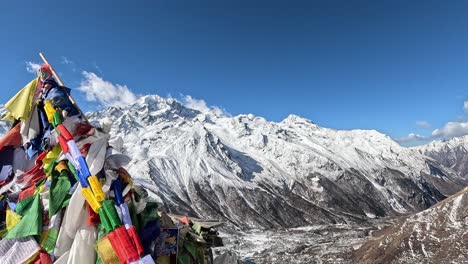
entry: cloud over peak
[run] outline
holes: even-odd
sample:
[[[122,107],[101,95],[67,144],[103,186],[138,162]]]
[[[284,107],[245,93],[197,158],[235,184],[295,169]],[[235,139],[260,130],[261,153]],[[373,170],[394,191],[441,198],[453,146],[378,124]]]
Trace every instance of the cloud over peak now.
[[[405,143],[417,141],[421,141],[426,139],[427,138],[418,134],[412,133],[411,133],[407,135],[409,136],[403,137],[402,138],[395,140],[400,143]]]
[[[85,80],[82,80],[78,89],[85,94],[88,101],[94,101],[99,103],[104,106],[110,106],[127,105],[135,101],[137,97],[126,85],[114,84],[110,82],[105,80],[101,77],[92,72],[83,71],[82,74]]]
[[[446,138],[463,136],[468,134],[468,122],[462,123],[464,122],[448,122],[443,128],[437,129],[432,132],[432,136],[435,137],[441,137]]]
[[[199,111],[203,113],[205,113],[209,112],[215,114],[216,116],[220,116],[225,115],[225,111],[219,107],[215,106],[208,106],[204,100],[194,98],[189,95],[187,95],[182,98],[184,105],[188,107]]]

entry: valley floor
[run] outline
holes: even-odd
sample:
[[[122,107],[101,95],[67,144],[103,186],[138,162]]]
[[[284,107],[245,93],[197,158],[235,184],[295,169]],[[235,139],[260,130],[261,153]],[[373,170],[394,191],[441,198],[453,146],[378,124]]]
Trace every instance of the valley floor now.
[[[242,260],[250,260],[257,264],[264,263],[308,263],[354,263],[352,256],[352,250],[357,248],[364,243],[372,232],[392,224],[392,220],[376,220],[366,225],[323,225],[271,231],[255,230],[245,232],[229,230],[220,230],[220,234],[226,247],[220,248],[214,248],[214,254],[219,254],[227,250],[232,251]]]

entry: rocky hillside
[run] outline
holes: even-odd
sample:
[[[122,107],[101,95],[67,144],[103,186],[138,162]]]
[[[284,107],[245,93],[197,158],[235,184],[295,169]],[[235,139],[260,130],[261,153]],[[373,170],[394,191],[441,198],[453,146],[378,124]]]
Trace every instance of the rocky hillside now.
[[[375,233],[373,238],[355,251],[354,256],[356,262],[361,263],[462,263],[468,263],[468,187],[434,206],[429,209],[404,219],[399,220],[393,227],[385,229]]]

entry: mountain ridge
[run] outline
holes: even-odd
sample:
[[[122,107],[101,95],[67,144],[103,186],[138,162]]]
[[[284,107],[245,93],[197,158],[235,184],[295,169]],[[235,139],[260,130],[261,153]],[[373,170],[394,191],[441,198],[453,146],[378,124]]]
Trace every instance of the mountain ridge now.
[[[292,114],[277,124],[251,114],[230,117],[189,108],[174,99],[166,99],[156,95],[142,97],[134,103],[125,107],[111,107],[95,113],[88,113],[90,120],[98,121],[106,117],[115,120],[110,133],[115,137],[123,137],[125,152],[134,158],[129,167],[132,174],[155,185],[154,190],[167,210],[202,217],[221,218],[236,225],[245,225],[249,227],[281,227],[298,226],[323,222],[338,223],[353,221],[363,221],[367,218],[397,215],[419,211],[432,205],[463,187],[465,183],[454,171],[423,155],[414,149],[402,147],[389,137],[374,130],[338,130],[323,128],[304,118]]]

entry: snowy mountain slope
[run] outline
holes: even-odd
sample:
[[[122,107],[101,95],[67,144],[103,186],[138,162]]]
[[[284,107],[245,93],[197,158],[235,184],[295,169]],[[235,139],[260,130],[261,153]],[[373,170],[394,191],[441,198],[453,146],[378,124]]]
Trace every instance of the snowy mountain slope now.
[[[434,141],[426,145],[415,147],[414,148],[422,154],[429,156],[436,160],[440,163],[449,168],[451,168],[464,178],[468,180],[468,135],[464,136],[458,137],[448,140],[440,141]]]
[[[115,120],[110,134],[124,139],[124,150],[134,159],[128,168],[133,175],[154,184],[153,191],[158,195],[168,211],[207,218],[221,218],[233,224],[251,227],[291,227],[309,224],[360,221],[367,217],[394,215],[422,210],[462,188],[466,182],[450,170],[415,150],[402,147],[386,136],[375,131],[358,130],[340,131],[320,127],[303,118],[292,115],[277,124],[252,115],[242,115],[234,117],[219,116],[213,113],[203,113],[183,106],[177,101],[156,96],[144,96],[132,105],[125,107],[112,107],[97,113],[89,113],[90,119],[97,121],[107,117]]]
[[[9,131],[10,125],[9,123],[4,121],[0,121],[0,135],[4,135],[5,134]],[[0,105],[0,119],[5,115],[7,110],[6,109],[3,105]]]
[[[468,222],[468,188],[465,189],[432,207],[429,209],[399,221],[396,225],[378,232],[375,236],[354,252],[355,262],[362,263],[468,263],[468,238],[467,234]]]

